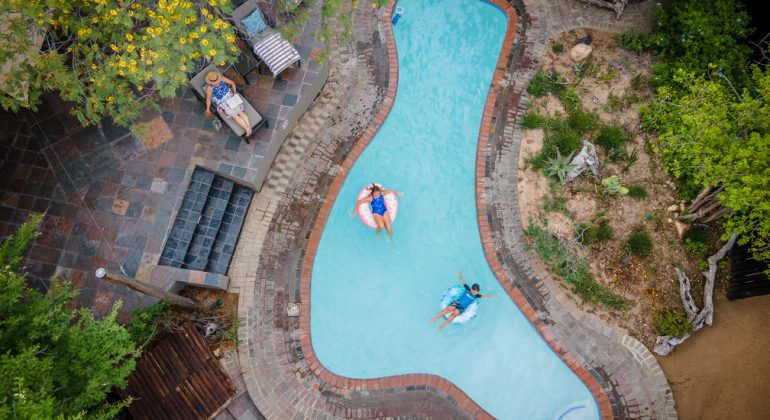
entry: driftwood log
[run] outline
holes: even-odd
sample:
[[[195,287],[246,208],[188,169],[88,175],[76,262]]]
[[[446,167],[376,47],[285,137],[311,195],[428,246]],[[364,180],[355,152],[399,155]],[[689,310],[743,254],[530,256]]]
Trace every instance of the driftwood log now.
[[[701,273],[707,279],[704,288],[704,307],[699,311],[693,300],[691,293],[691,284],[685,273],[678,268],[676,270],[679,281],[680,294],[687,316],[688,321],[692,324],[692,332],[699,330],[705,325],[712,325],[714,309],[713,300],[713,292],[715,279],[717,268],[717,262],[721,260],[733,246],[737,238],[734,233],[728,241],[718,252],[707,259],[709,266],[709,270]],[[662,336],[658,336],[654,348],[654,352],[659,355],[667,355],[677,346],[689,338],[690,334],[686,334],[682,337]]]
[[[687,210],[686,214],[679,216],[678,220],[691,222],[700,221],[708,223],[731,212],[730,208],[723,206],[719,201],[718,196],[724,189],[724,185],[717,188],[709,186],[703,189],[693,201]]]
[[[615,11],[616,15],[616,19],[620,19],[629,0],[579,0],[584,4],[588,4],[595,5],[599,7],[606,8]]]
[[[583,146],[578,155],[574,157],[570,163],[572,169],[567,173],[564,183],[571,181],[587,170],[590,169],[596,178],[600,178],[600,160],[598,156],[594,145],[586,140],[583,140]]]

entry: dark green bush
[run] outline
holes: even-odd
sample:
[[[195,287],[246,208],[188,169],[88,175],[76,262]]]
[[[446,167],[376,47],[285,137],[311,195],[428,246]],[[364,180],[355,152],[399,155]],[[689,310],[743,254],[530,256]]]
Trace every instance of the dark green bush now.
[[[620,48],[635,52],[639,54],[650,48],[649,47],[649,43],[647,37],[638,33],[638,32],[634,30],[622,33],[617,37],[617,43]]]
[[[684,0],[674,2],[659,13],[656,32],[647,39],[648,46],[667,61],[656,67],[654,82],[659,85],[664,84],[677,84],[672,80],[676,70],[681,69],[701,76],[721,69],[734,83],[746,79],[747,59],[751,51],[745,42],[754,30],[749,27],[750,19],[741,3],[735,0]]]
[[[605,151],[610,159],[615,160],[625,156],[625,151],[624,144],[628,139],[628,135],[622,128],[612,125],[603,125],[596,136],[595,140]]]
[[[654,322],[654,326],[660,335],[671,336],[680,338],[689,333],[692,332],[692,325],[688,322],[684,313],[676,309],[668,308],[659,313]]]
[[[628,195],[635,198],[645,198],[649,195],[645,188],[639,185],[632,185],[628,187],[629,191]]]
[[[595,114],[579,109],[574,109],[569,115],[567,119],[567,126],[581,135],[583,135],[592,132],[598,125],[597,118]]]
[[[527,129],[543,128],[546,124],[547,118],[541,115],[535,113],[527,112],[521,119],[521,127]]]
[[[561,43],[556,43],[552,45],[552,51],[555,53],[560,53],[564,52],[564,45]]]
[[[561,92],[559,96],[560,101],[569,114],[581,108],[581,102],[579,94],[574,88],[568,88]]]
[[[543,70],[539,70],[527,86],[527,92],[536,97],[540,97],[548,93],[552,93],[557,94],[566,88],[567,82],[560,77],[557,72],[550,72],[546,74]]]
[[[614,237],[614,233],[613,229],[609,225],[609,220],[603,218],[600,222],[596,230],[596,239],[600,241],[605,241],[610,240]]]
[[[139,347],[144,347],[150,343],[159,334],[167,330],[171,324],[173,314],[170,303],[163,301],[141,309],[135,310],[132,314],[128,330],[134,343]]]
[[[686,251],[690,254],[699,256],[707,253],[709,249],[708,243],[710,234],[708,227],[699,224],[695,224],[690,227],[684,236],[684,246]]]
[[[650,255],[653,247],[651,237],[643,230],[639,229],[632,232],[629,237],[624,247],[625,250],[635,255],[644,257]]]

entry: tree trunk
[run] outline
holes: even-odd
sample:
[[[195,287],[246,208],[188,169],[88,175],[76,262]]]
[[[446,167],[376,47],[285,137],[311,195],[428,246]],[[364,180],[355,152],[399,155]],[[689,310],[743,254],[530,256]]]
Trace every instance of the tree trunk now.
[[[119,285],[124,286],[149,296],[155,297],[162,300],[177,306],[189,309],[201,311],[207,309],[203,303],[198,303],[191,299],[162,289],[152,285],[146,284],[124,276],[113,273],[105,272],[103,279]]]
[[[713,303],[713,292],[716,272],[717,270],[717,262],[723,258],[735,243],[737,237],[734,233],[728,241],[718,252],[707,259],[709,266],[708,271],[702,273],[706,279],[706,283],[704,287],[704,306],[694,318],[690,318],[697,308],[692,299],[690,292],[690,283],[685,274],[677,268],[676,270],[679,278],[680,286],[680,295],[687,314],[688,320],[692,325],[692,333],[700,329],[705,325],[712,325],[714,308]],[[654,348],[654,352],[659,355],[667,355],[677,346],[689,338],[690,334],[686,334],[681,338],[669,336],[658,336]]]
[[[616,15],[616,19],[620,19],[627,4],[629,0],[579,0],[585,4],[590,4],[609,9],[615,11]]]

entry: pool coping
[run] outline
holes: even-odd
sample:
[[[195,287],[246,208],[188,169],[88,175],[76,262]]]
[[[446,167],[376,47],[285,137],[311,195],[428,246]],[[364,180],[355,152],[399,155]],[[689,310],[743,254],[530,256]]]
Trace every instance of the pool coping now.
[[[380,19],[385,35],[388,57],[389,81],[385,99],[373,122],[356,143],[341,166],[342,170],[335,176],[313,225],[301,266],[300,300],[307,306],[300,314],[300,345],[310,370],[323,381],[339,389],[362,391],[382,390],[391,388],[421,386],[445,393],[476,418],[494,418],[448,379],[432,374],[409,374],[367,379],[355,379],[334,374],[323,366],[316,356],[312,344],[310,330],[310,285],[315,254],[331,210],[348,172],[382,125],[389,114],[395,101],[398,84],[398,57],[390,20],[397,1],[392,0],[383,8]],[[588,372],[555,336],[507,275],[496,253],[487,214],[487,206],[484,195],[487,166],[487,147],[493,131],[494,110],[505,75],[517,29],[517,12],[507,0],[485,0],[505,13],[508,20],[508,25],[486,100],[477,142],[475,182],[475,189],[478,225],[485,256],[490,267],[499,282],[519,309],[552,350],[576,375],[586,386],[593,395],[602,418],[612,418],[612,410],[608,397],[595,377]]]

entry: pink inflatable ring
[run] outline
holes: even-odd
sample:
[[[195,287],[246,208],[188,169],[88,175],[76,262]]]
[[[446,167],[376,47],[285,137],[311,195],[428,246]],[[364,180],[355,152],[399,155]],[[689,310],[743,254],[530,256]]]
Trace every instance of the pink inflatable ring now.
[[[376,229],[377,225],[373,217],[370,203],[363,203],[358,206],[357,211],[359,217],[362,223],[371,228]],[[391,221],[394,222],[397,216],[398,208],[398,204],[397,195],[393,192],[389,192],[384,195],[385,205],[388,211]],[[371,184],[362,188],[358,193],[357,200],[365,198],[371,194],[370,190]],[[376,183],[374,184],[382,190],[383,188],[381,184]]]

